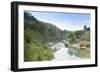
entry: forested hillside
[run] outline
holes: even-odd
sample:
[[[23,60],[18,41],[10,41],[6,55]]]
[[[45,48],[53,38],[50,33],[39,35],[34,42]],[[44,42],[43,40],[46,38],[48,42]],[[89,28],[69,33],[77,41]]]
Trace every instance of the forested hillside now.
[[[54,56],[53,57],[53,53],[52,49],[48,48],[46,44],[49,42],[54,42],[61,41],[63,38],[63,31],[60,30],[60,29],[53,25],[52,24],[43,22],[38,20],[33,16],[32,17],[30,13],[26,13],[25,11],[24,16],[24,41],[25,39],[24,43],[25,47],[24,45],[25,50],[24,53],[24,57],[25,61],[30,61],[37,60],[35,61],[40,60],[38,61],[43,60],[49,60],[53,58]]]
[[[82,58],[89,58],[90,56],[90,28],[85,29],[81,30],[80,30],[69,33],[69,36],[66,32],[67,36],[66,40],[67,38],[69,42],[69,49],[70,47],[69,52],[70,55],[75,55]],[[73,53],[73,51],[74,51],[74,52]]]

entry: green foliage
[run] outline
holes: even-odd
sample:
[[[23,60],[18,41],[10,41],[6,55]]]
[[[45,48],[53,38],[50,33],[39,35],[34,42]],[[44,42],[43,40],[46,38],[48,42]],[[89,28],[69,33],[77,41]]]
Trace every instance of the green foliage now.
[[[84,29],[85,30],[87,30],[87,26],[85,24]]]
[[[53,50],[50,48],[46,48],[48,47],[44,48],[41,44],[37,43],[39,42],[35,43],[31,42],[30,44],[25,44],[24,57],[24,61],[37,61],[50,60],[54,57],[53,54]],[[38,45],[38,46],[37,47],[37,45]]]
[[[89,58],[90,56],[90,31],[86,30],[77,30],[79,31],[70,32],[68,36],[67,34],[67,39],[69,39],[69,45],[70,43],[68,52],[70,55],[74,55],[78,57],[85,58]],[[84,29],[88,28],[86,26],[85,25]]]
[[[46,42],[54,42],[61,41],[62,40],[64,36],[63,31],[62,31],[54,25],[53,25],[49,23],[43,22],[38,20],[33,16],[30,15],[32,14],[25,12],[24,15],[24,21],[25,19],[24,24],[24,29],[28,29],[27,28],[31,29],[36,32],[36,31],[40,33],[39,34],[42,36],[42,40]]]
[[[25,62],[30,61],[39,61],[50,60],[54,58],[53,51],[52,49],[47,47],[45,44],[46,43],[50,40],[46,40],[49,39],[47,35],[48,35],[47,32],[44,32],[48,29],[45,27],[46,22],[44,25],[44,23],[39,21],[28,13],[25,13],[24,16],[24,21],[25,19],[24,24],[24,61],[27,61]],[[53,38],[51,35],[52,34],[54,33],[50,31],[49,34],[51,34],[49,36]]]
[[[74,34],[77,39],[79,39],[79,41],[90,41],[90,31],[78,30],[80,31],[75,31]]]
[[[84,29],[86,31],[90,31],[90,27],[87,27],[85,24]]]
[[[49,48],[44,46],[46,45],[42,44],[40,39],[42,38],[38,36],[40,35],[36,32],[32,32],[34,31],[27,29],[29,30],[25,31],[24,35],[25,34],[24,38],[25,36],[24,40],[25,38],[24,49],[24,61],[36,61],[49,60],[53,58],[53,52],[51,48]]]
[[[69,55],[75,55],[79,57],[83,57],[83,58],[91,56],[90,55],[89,51],[88,53],[85,49],[83,50],[79,48],[83,48],[82,47],[80,47],[81,44],[81,46],[83,45],[87,48],[90,48],[90,28],[86,26],[84,26],[84,30],[73,31],[69,31],[65,30],[63,31],[58,28],[55,26],[49,23],[43,22],[38,20],[33,16],[29,13],[25,12],[24,15],[24,61],[37,61],[52,60],[54,57],[53,52],[54,54],[54,50],[53,50],[46,45],[49,42],[58,42],[63,40],[67,40],[65,41],[69,42],[70,46],[69,47],[73,49],[69,49],[69,51],[67,51],[71,54]],[[79,49],[74,49],[77,48],[74,46],[74,47],[72,46],[75,45],[78,44],[79,46],[77,47]],[[87,44],[84,44],[82,42],[83,41]]]
[[[78,47],[75,47],[71,46],[68,51],[68,52],[70,55],[74,55],[81,58],[90,58],[90,51],[85,50],[87,49],[82,49]]]

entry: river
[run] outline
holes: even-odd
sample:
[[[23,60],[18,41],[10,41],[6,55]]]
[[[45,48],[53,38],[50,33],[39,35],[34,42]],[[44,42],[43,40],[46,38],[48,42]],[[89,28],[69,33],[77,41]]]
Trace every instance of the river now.
[[[54,54],[55,58],[52,60],[54,61],[58,60],[56,61],[61,60],[71,60],[80,59],[80,58],[74,55],[70,55],[68,52],[68,49],[70,48],[65,47],[65,44],[61,42],[59,42],[57,43],[52,45],[51,47],[52,49],[56,49],[57,50]]]

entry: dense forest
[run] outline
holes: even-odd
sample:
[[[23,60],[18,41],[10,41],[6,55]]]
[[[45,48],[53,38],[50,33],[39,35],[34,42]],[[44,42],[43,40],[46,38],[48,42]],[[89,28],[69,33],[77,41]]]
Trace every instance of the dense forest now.
[[[68,46],[65,46],[70,48],[68,52],[70,55],[74,55],[73,54],[79,57],[85,58],[90,57],[90,28],[85,25],[83,28],[83,30],[74,31],[62,30],[54,25],[46,22],[41,21],[36,18],[29,13],[28,12],[24,12],[24,61],[36,61],[51,60],[56,57],[54,56],[53,52],[54,54],[55,51],[49,47],[48,48],[48,43],[51,42],[59,42],[63,40],[66,40],[68,42]]]

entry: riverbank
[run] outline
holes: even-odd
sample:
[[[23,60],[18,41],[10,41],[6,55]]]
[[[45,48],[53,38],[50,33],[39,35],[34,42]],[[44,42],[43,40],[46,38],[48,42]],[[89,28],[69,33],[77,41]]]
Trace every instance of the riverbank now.
[[[59,42],[55,44],[53,44],[53,42],[51,47],[54,51],[54,49],[58,49],[54,52],[54,59],[52,59],[52,61],[65,60],[70,60],[81,59],[81,58],[74,55],[70,55],[69,52],[68,54],[69,48],[66,47],[64,43],[60,42]]]

